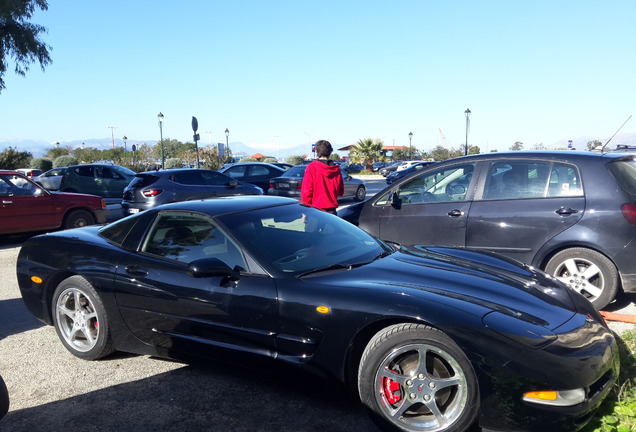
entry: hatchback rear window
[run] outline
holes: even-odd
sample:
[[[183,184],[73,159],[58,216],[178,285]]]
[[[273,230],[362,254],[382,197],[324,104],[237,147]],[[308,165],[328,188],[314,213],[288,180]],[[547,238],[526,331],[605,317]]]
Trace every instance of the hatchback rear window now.
[[[636,194],[636,160],[632,158],[628,159],[624,159],[608,164],[608,168],[617,180],[618,183],[621,188],[628,193],[632,194]]]
[[[156,181],[160,178],[154,175],[136,175],[131,182],[129,186],[132,187],[138,187],[140,188],[148,186],[156,182]]]

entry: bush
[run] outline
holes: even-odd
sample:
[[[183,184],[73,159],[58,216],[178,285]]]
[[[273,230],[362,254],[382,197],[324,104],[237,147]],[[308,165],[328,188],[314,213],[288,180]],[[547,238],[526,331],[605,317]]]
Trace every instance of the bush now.
[[[32,159],[30,164],[30,168],[37,169],[41,170],[41,171],[45,172],[53,168],[53,162],[51,159],[45,158],[36,158]]]
[[[165,169],[183,168],[183,163],[181,159],[179,158],[169,158],[165,160],[164,165]]]
[[[265,158],[262,162],[267,163],[273,163],[277,162],[277,159],[275,158],[267,157],[269,158]]]
[[[64,155],[58,157],[53,160],[53,167],[56,168],[61,167],[65,167],[79,164],[79,162],[75,157],[68,155]]]
[[[285,162],[293,165],[301,165],[304,163],[304,159],[301,156],[294,155],[287,157],[285,160]]]
[[[258,162],[258,160],[252,157],[245,157],[241,159],[240,158],[239,162]]]

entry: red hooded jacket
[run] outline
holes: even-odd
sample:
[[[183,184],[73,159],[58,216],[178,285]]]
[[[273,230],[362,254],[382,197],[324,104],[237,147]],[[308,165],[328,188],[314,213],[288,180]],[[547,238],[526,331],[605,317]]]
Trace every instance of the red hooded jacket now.
[[[338,206],[337,198],[344,195],[344,184],[339,165],[335,164],[331,161],[315,160],[307,166],[302,183],[301,190],[301,203],[324,210],[335,210]]]

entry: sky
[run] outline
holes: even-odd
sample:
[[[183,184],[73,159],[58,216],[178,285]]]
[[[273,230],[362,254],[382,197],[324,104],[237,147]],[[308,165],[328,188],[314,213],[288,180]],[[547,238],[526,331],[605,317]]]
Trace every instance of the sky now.
[[[52,63],[43,70],[33,63],[24,78],[15,74],[11,59],[5,78],[6,89],[0,95],[0,143],[7,145],[20,140],[41,140],[49,143],[108,138],[155,141],[159,139],[158,112],[163,113],[162,137],[192,142],[191,116],[197,117],[202,145],[225,141],[225,128],[230,131],[229,142],[242,142],[252,148],[291,147],[327,138],[337,149],[367,138],[380,139],[387,145],[407,145],[426,151],[440,145],[459,149],[467,141],[484,151],[505,150],[519,141],[528,149],[538,144],[550,147],[569,140],[609,139],[636,110],[636,2],[629,0],[438,1],[430,0],[322,0],[318,2],[271,0],[186,0],[110,0],[106,2],[49,0],[48,11],[38,11],[30,21],[49,29],[41,38],[50,46]],[[629,120],[620,133],[636,133],[636,119]],[[468,131],[465,110],[471,110]]]

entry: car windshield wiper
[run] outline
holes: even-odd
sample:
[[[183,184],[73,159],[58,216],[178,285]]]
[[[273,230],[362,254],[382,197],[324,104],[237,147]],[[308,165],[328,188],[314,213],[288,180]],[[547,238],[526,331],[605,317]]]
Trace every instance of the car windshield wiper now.
[[[369,262],[363,262],[361,263],[345,264],[337,263],[331,264],[324,267],[309,270],[296,276],[298,277],[303,277],[312,274],[326,271],[342,269],[349,270],[366,264]]]

